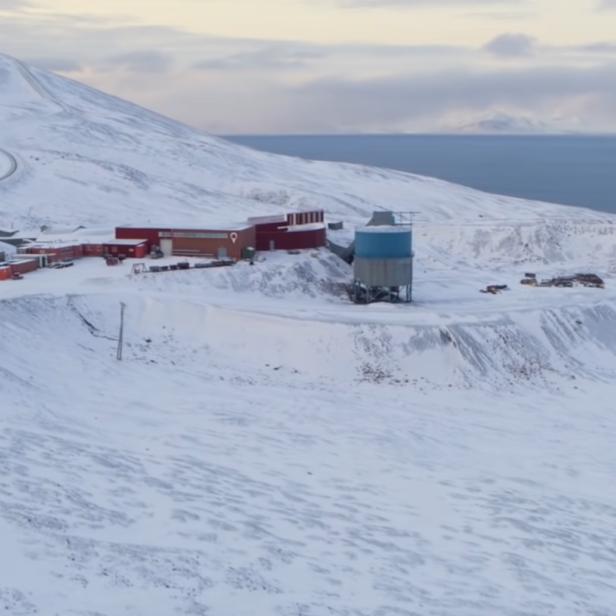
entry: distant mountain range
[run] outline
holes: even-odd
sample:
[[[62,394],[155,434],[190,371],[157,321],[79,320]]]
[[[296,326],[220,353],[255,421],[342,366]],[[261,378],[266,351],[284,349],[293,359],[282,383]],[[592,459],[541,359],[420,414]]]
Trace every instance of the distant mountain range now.
[[[454,132],[485,134],[549,134],[560,133],[569,134],[577,132],[565,129],[561,123],[557,122],[550,123],[524,116],[520,116],[503,113],[496,113],[472,122],[458,126],[454,130]]]

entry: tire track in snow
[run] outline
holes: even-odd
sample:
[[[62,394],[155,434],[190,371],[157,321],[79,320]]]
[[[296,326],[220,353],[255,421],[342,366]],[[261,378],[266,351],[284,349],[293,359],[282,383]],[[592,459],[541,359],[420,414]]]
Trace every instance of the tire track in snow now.
[[[4,156],[8,161],[8,169],[4,172],[0,171],[0,182],[8,179],[15,174],[18,168],[17,160],[15,156],[9,152],[5,150],[0,148],[0,156]]]
[[[42,84],[34,75],[28,66],[24,63],[18,60],[15,60],[15,65],[24,79],[30,86],[41,98],[54,104],[64,111],[66,110],[65,105]]]

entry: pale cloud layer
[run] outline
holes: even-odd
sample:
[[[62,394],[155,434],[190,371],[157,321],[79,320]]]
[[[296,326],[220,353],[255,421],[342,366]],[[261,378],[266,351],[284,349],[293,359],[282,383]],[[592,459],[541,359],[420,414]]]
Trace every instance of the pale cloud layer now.
[[[235,0],[233,12],[227,0],[182,0],[182,11],[174,1],[111,0],[83,13],[83,3],[71,0],[0,0],[0,50],[144,105],[211,132],[226,133],[436,131],[453,129],[498,114],[529,119],[538,125],[568,130],[616,132],[616,11],[616,0],[576,0],[577,8],[569,9],[559,0],[311,0],[262,0],[256,13],[254,0]]]
[[[506,33],[498,36],[487,43],[484,47],[487,51],[499,56],[509,57],[530,55],[534,50],[537,42],[534,38],[524,34]]]
[[[338,0],[339,4],[346,6],[353,6],[381,8],[385,6],[415,8],[432,8],[436,6],[461,7],[465,7],[477,5],[505,5],[512,6],[525,4],[526,0]]]

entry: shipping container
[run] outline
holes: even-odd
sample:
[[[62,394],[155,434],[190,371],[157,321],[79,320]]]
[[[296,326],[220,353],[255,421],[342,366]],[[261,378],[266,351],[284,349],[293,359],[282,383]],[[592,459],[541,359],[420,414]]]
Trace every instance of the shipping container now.
[[[10,266],[8,265],[0,265],[0,281],[10,280],[12,277],[12,271]]]
[[[102,254],[126,258],[143,258],[147,256],[149,252],[149,241],[142,239],[117,239],[102,243]]]
[[[31,259],[21,259],[14,261],[10,262],[10,268],[13,274],[24,274],[29,273],[38,269],[38,259],[35,258]]]

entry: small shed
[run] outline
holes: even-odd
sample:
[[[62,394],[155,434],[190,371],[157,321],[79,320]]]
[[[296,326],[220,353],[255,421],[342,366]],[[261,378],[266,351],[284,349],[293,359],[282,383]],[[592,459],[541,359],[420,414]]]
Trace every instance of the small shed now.
[[[147,239],[114,239],[103,242],[101,246],[102,254],[126,258],[143,258],[147,256],[151,245]]]

